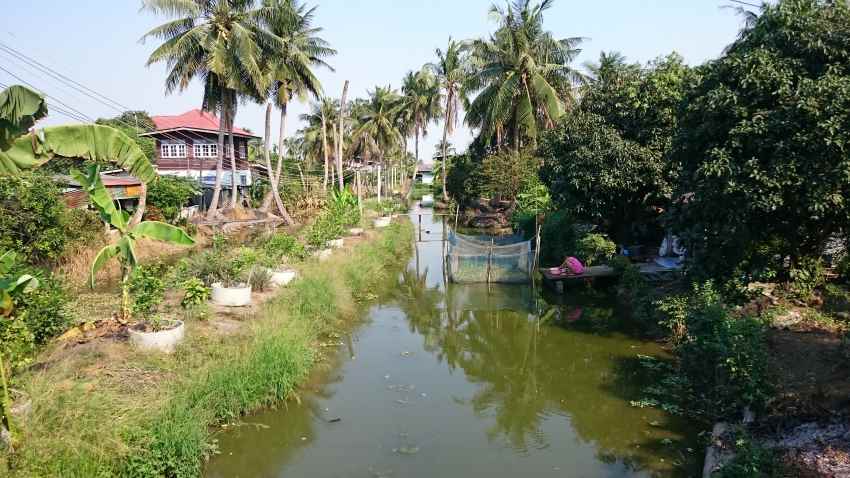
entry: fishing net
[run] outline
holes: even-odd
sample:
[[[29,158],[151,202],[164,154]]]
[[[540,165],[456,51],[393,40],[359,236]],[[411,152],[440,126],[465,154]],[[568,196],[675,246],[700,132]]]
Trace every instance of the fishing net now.
[[[533,257],[531,241],[524,241],[518,236],[505,236],[501,237],[487,236],[471,236],[451,232],[448,239],[447,263],[449,279],[457,283],[484,283],[488,282],[497,283],[524,283],[530,280]]]

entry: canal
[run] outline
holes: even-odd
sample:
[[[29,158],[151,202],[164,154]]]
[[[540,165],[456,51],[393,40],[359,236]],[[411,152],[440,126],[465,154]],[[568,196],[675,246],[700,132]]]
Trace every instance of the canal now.
[[[442,267],[442,224],[423,215],[422,243],[418,241],[409,261],[350,335],[340,339],[336,354],[318,368],[310,384],[296,398],[276,409],[255,414],[223,430],[218,437],[219,453],[209,461],[205,473],[208,478],[259,477],[493,477],[673,477],[696,476],[700,458],[693,424],[655,409],[631,406],[655,378],[640,364],[642,355],[666,359],[660,345],[642,339],[606,292],[580,289],[563,297],[551,297],[532,286],[498,286],[445,284]]]

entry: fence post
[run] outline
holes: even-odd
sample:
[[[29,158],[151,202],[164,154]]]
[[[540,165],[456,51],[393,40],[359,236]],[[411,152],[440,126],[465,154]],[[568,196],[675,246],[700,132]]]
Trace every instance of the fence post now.
[[[422,215],[421,212],[418,216],[418,239],[420,243],[422,240]]]
[[[537,271],[539,266],[539,257],[541,244],[541,240],[540,235],[542,226],[537,225],[536,244],[532,272]]]
[[[490,292],[491,274],[491,264],[493,251],[494,239],[491,239],[491,243],[488,252],[487,273],[487,277],[488,293]]]

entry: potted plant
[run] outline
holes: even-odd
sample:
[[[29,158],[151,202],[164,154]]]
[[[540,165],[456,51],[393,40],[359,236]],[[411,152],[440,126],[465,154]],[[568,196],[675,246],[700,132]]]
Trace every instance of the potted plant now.
[[[129,337],[130,342],[142,350],[149,350],[167,353],[173,352],[177,344],[181,342],[185,335],[185,326],[184,322],[180,320],[164,318],[159,315],[154,315],[136,324],[128,329]]]
[[[178,227],[157,221],[144,221],[134,226],[130,224],[128,214],[116,207],[113,199],[102,183],[99,166],[93,166],[88,169],[87,175],[72,169],[71,174],[83,187],[92,203],[99,212],[103,220],[117,231],[118,239],[116,243],[105,246],[96,256],[92,265],[90,275],[90,287],[94,287],[96,274],[110,259],[115,258],[120,262],[122,274],[122,300],[121,321],[126,324],[132,319],[131,302],[131,292],[133,276],[138,264],[135,254],[135,244],[138,239],[145,238],[186,246],[194,245],[194,240]],[[159,324],[158,330],[149,333],[162,334],[169,336],[176,335],[182,338],[182,321]],[[147,277],[143,279],[149,282],[162,281],[155,277]],[[154,307],[157,302],[153,301],[149,307]],[[154,287],[149,284],[141,288]],[[179,333],[173,330],[180,328]]]
[[[242,248],[236,257],[230,258],[222,257],[217,272],[217,281],[212,284],[211,302],[217,305],[229,307],[243,307],[251,304],[252,287],[248,281],[248,274],[256,262],[256,253],[248,248]]]

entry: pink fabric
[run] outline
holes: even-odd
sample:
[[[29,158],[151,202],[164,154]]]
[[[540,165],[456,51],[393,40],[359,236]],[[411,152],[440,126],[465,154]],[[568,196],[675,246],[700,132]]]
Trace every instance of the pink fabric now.
[[[581,262],[577,258],[573,257],[568,257],[565,262],[566,265],[573,274],[578,275],[583,273],[585,268]]]

